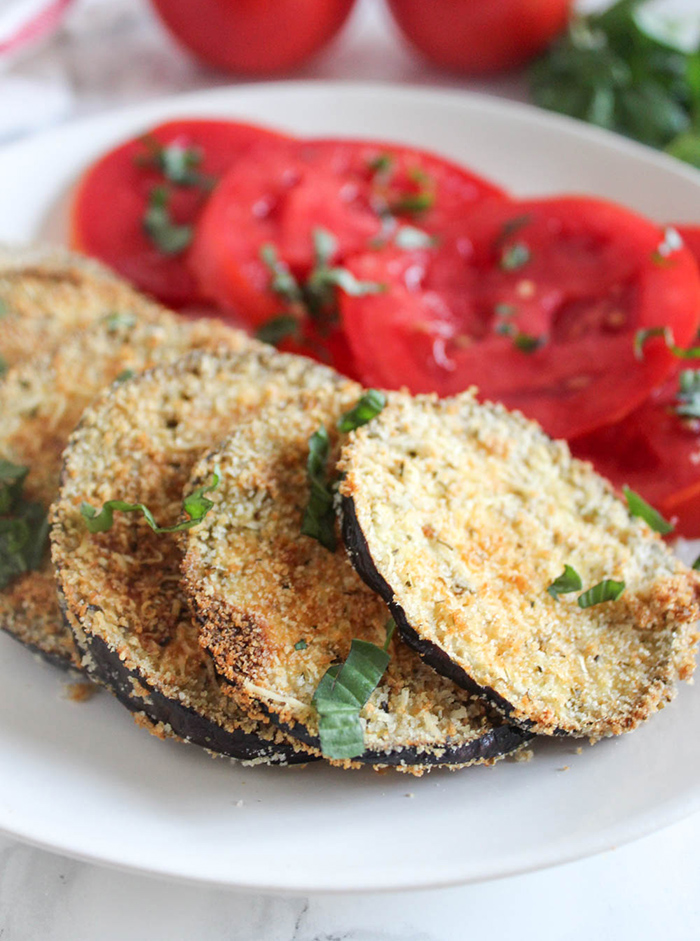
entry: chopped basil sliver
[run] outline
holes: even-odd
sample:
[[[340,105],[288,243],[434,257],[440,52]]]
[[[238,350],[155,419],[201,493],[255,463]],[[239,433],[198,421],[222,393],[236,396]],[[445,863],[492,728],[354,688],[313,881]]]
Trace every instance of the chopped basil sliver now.
[[[502,227],[497,240],[498,244],[505,242],[509,238],[521,229],[530,223],[531,219],[531,214],[523,214],[506,221]]]
[[[494,332],[499,335],[506,336],[512,336],[516,333],[515,328],[511,323],[503,322],[499,322],[494,325]]]
[[[272,318],[260,326],[255,334],[256,338],[263,342],[276,346],[285,339],[297,335],[299,331],[299,320],[295,317],[291,315],[282,315]]]
[[[46,512],[40,504],[25,499],[23,493],[24,483],[29,470],[26,466],[16,465],[9,461],[0,458],[0,589],[5,588],[13,578],[25,572],[37,569],[43,563],[48,537],[48,525]]]
[[[299,303],[303,301],[302,291],[296,279],[285,264],[279,260],[276,248],[271,244],[264,244],[260,250],[260,257],[272,276],[269,285],[271,291],[291,303]]]
[[[100,533],[110,530],[114,521],[114,512],[140,512],[152,530],[159,534],[180,532],[190,529],[202,521],[214,504],[214,503],[203,495],[215,490],[221,480],[221,470],[216,467],[210,484],[201,487],[183,499],[183,509],[190,519],[168,527],[162,527],[157,524],[150,510],[142,503],[131,504],[121,500],[112,500],[105,502],[100,513],[88,503],[82,502],[80,510],[90,533]]]
[[[389,211],[393,214],[402,214],[417,215],[426,212],[434,206],[435,201],[435,197],[434,193],[425,191],[426,192],[411,193],[400,196],[389,204]]]
[[[322,677],[314,695],[313,702],[318,714],[321,749],[325,757],[336,759],[356,758],[364,752],[364,737],[359,715],[382,678],[390,659],[387,650],[369,642],[353,639],[350,651],[344,664],[331,666]],[[390,637],[387,625],[387,647]]]
[[[434,247],[437,241],[436,237],[431,235],[420,229],[409,225],[403,225],[397,230],[394,240],[396,246],[404,250],[409,250]]]
[[[4,299],[0,298],[0,319],[8,315],[9,311],[8,305]]]
[[[180,254],[188,248],[193,238],[193,226],[185,224],[181,225],[174,222],[170,215],[169,206],[170,194],[165,186],[157,186],[152,189],[149,195],[147,208],[143,217],[143,227],[146,234],[151,241],[163,254],[170,255]]]
[[[300,533],[314,538],[329,551],[334,552],[337,544],[335,528],[335,514],[333,504],[333,495],[328,479],[327,464],[330,451],[330,441],[325,427],[321,426],[309,439],[309,452],[307,462],[307,475],[310,487],[309,499],[305,510]]]
[[[546,341],[545,338],[533,336],[529,334],[518,332],[513,336],[513,343],[520,351],[527,353],[532,353],[536,351],[544,345]]]
[[[313,230],[313,240],[316,264],[317,267],[328,266],[338,249],[338,241],[334,235],[321,227],[318,227]]]
[[[577,601],[579,607],[583,609],[603,603],[611,601],[615,601],[621,596],[625,589],[625,582],[611,579],[605,579],[600,582],[580,595]]]
[[[0,354],[0,377],[4,375],[7,371],[8,365],[5,359]]]
[[[369,389],[360,399],[355,407],[342,415],[337,424],[338,429],[345,434],[366,424],[378,415],[386,405],[387,400],[385,394],[375,389]]]
[[[679,378],[679,391],[677,395],[677,403],[675,410],[678,415],[684,418],[700,418],[700,370],[688,370],[681,371]]]
[[[308,645],[305,639],[302,638],[294,644],[294,649],[298,651],[307,649]]]
[[[140,165],[153,167],[161,172],[166,180],[180,186],[199,186],[205,189],[211,189],[215,182],[213,178],[199,172],[198,168],[201,164],[203,157],[201,149],[195,146],[187,146],[177,141],[167,144],[163,144],[150,135],[145,135],[141,140],[149,153],[137,156],[136,161]]]
[[[105,326],[109,332],[116,332],[119,327],[131,328],[135,326],[137,322],[136,316],[130,312],[114,312],[107,315],[104,319]]]
[[[381,293],[386,290],[386,285],[368,281],[359,281],[347,268],[335,267],[316,273],[316,285],[334,285],[338,287],[350,296],[361,297]]]
[[[693,563],[692,568],[692,569],[697,571],[700,570],[700,556],[698,556]]]
[[[552,598],[558,600],[559,595],[579,591],[582,587],[581,577],[572,566],[565,564],[563,573],[555,579],[547,589]]]
[[[515,271],[525,266],[531,260],[531,254],[529,248],[523,242],[516,242],[503,249],[501,256],[500,265],[501,269],[505,271]]]
[[[131,369],[125,369],[117,376],[115,381],[118,383],[122,383],[134,377],[136,373]]]
[[[675,344],[672,330],[668,327],[659,327],[641,329],[636,332],[634,338],[634,351],[636,358],[640,360],[644,358],[644,347],[647,341],[654,337],[662,337],[665,341],[667,347],[674,356],[680,359],[695,359],[700,358],[700,346],[687,348],[683,348]]]
[[[368,161],[368,166],[371,171],[376,174],[378,173],[385,174],[393,168],[394,160],[390,154],[384,153]]]
[[[623,492],[626,498],[629,512],[631,516],[642,518],[649,525],[652,530],[664,535],[672,532],[675,527],[667,521],[651,506],[638,494],[632,490],[627,486],[623,486]]]

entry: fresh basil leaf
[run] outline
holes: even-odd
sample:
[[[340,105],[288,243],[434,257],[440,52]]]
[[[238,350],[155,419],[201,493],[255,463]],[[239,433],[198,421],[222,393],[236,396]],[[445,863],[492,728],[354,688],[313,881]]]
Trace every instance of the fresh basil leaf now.
[[[256,338],[263,342],[276,346],[285,339],[297,336],[299,332],[299,319],[291,315],[280,315],[270,319],[260,326],[255,334]]]
[[[398,215],[419,215],[428,211],[435,205],[435,193],[428,191],[422,191],[414,193],[408,193],[398,197],[389,203],[389,210],[391,214]]]
[[[638,494],[632,490],[627,486],[623,486],[623,492],[626,498],[629,512],[631,516],[643,519],[649,526],[654,531],[664,535],[673,531],[674,527],[667,521],[651,506]]]
[[[324,228],[318,227],[313,230],[312,236],[314,248],[316,267],[328,267],[338,249],[338,242],[335,236]]]
[[[330,667],[320,682],[314,695],[313,702],[318,714],[321,749],[325,757],[336,759],[348,759],[357,757],[364,752],[364,738],[359,715],[382,678],[390,659],[388,651],[366,641],[353,639],[350,651],[344,664]]]
[[[523,332],[517,332],[513,337],[513,344],[520,350],[525,353],[530,354],[535,352],[546,344],[546,338],[534,336]]]
[[[46,513],[43,507],[35,502],[25,500],[23,493],[24,484],[28,471],[27,467],[2,459],[0,463],[0,589],[5,588],[13,578],[25,572],[37,569],[43,562],[48,535],[48,526]]]
[[[581,590],[582,586],[581,577],[572,566],[565,564],[564,570],[561,575],[554,580],[547,589],[552,598],[558,600],[560,594],[570,593]]]
[[[307,461],[307,475],[310,487],[310,492],[301,527],[301,533],[314,538],[329,551],[334,552],[337,544],[333,495],[328,478],[327,464],[330,452],[330,441],[325,427],[321,426],[309,439],[309,451]]]
[[[113,312],[105,316],[103,323],[109,332],[116,332],[120,327],[131,328],[135,326],[137,322],[136,316],[130,312]]]
[[[681,370],[679,377],[679,391],[677,395],[677,402],[675,410],[678,415],[684,418],[700,418],[700,370]]]
[[[143,217],[143,228],[150,241],[165,255],[177,255],[185,251],[191,243],[193,236],[193,226],[184,224],[176,224],[172,219],[169,208],[170,194],[165,186],[156,186],[150,191],[147,207]]]
[[[501,255],[500,264],[501,269],[505,271],[513,271],[518,270],[525,266],[531,259],[531,254],[529,248],[523,242],[516,242],[504,248]]]
[[[18,465],[6,459],[0,459],[0,514],[9,514],[15,505],[21,498],[24,483],[29,471],[28,466]]]
[[[301,289],[296,279],[287,266],[280,261],[275,246],[268,243],[260,248],[260,258],[266,266],[271,275],[269,287],[273,292],[292,304],[303,302],[303,297]]]
[[[603,580],[585,592],[581,594],[577,600],[579,607],[583,609],[603,603],[611,601],[615,601],[621,596],[625,589],[625,582],[613,580],[608,578]]]
[[[360,399],[356,406],[342,415],[337,424],[338,429],[343,433],[348,433],[366,424],[378,415],[384,408],[387,402],[386,395],[380,391],[370,388]]]
[[[393,241],[397,247],[406,250],[410,250],[434,247],[437,242],[436,237],[416,227],[407,225],[399,226]]]
[[[81,503],[80,511],[88,530],[93,534],[109,531],[114,523],[114,512],[140,512],[152,530],[159,534],[180,532],[190,529],[201,521],[213,506],[213,502],[204,496],[205,493],[213,491],[219,484],[221,477],[220,469],[216,467],[211,483],[197,489],[183,500],[183,509],[190,519],[168,527],[162,527],[157,524],[151,511],[142,503],[131,504],[121,500],[112,500],[105,502],[100,512],[86,502]]]

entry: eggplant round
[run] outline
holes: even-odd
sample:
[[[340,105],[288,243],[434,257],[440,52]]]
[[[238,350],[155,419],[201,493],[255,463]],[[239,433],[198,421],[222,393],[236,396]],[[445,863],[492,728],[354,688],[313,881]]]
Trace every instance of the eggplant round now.
[[[81,329],[110,314],[127,314],[143,319],[158,318],[164,310],[161,306],[138,292],[98,262],[78,254],[55,248],[0,244],[0,356],[7,367],[24,359],[55,350],[71,332]]]
[[[537,424],[496,404],[479,404],[471,391],[451,399],[393,394],[379,417],[352,434],[343,449],[340,465],[344,541],[357,572],[389,605],[403,638],[436,670],[489,700],[509,721],[536,733],[584,736],[595,739],[633,729],[675,696],[677,681],[692,676],[700,596],[700,576],[683,565],[644,520],[633,518],[609,485],[586,464],[572,458],[566,443],[549,439]],[[608,578],[625,583],[620,598],[587,606],[584,592]],[[579,575],[582,589],[559,594],[549,590],[568,565]]]
[[[267,401],[284,402],[300,388],[320,388],[344,382],[331,370],[301,357],[281,354],[258,344],[241,353],[217,356],[198,352],[115,386],[87,409],[66,450],[61,491],[52,513],[52,555],[65,612],[90,672],[162,731],[234,757],[248,757],[248,735],[257,735],[269,761],[306,761],[309,757],[303,746],[264,721],[251,720],[221,689],[210,658],[202,650],[180,581],[181,550],[178,534],[153,532],[140,513],[116,513],[109,531],[90,534],[80,508],[83,501],[98,509],[109,499],[146,504],[161,527],[177,524],[182,514],[182,500],[194,462]],[[169,719],[163,720],[162,699],[168,700]]]
[[[319,717],[313,703],[314,692],[330,666],[345,661],[354,640],[383,646],[390,615],[380,597],[365,586],[352,567],[339,539],[334,550],[301,530],[311,492],[307,470],[310,437],[322,426],[329,437],[327,473],[332,477],[339,449],[337,420],[357,402],[360,390],[351,382],[341,386],[301,393],[281,406],[271,405],[240,426],[218,450],[205,456],[194,469],[189,489],[200,487],[218,471],[222,480],[211,498],[215,505],[202,523],[187,533],[183,571],[187,592],[200,627],[200,641],[211,654],[216,671],[230,686],[230,693],[250,715],[267,716],[320,755]],[[495,719],[482,702],[428,668],[412,650],[397,639],[390,640],[388,667],[359,715],[364,745],[354,744],[349,757],[327,749],[323,756],[342,767],[393,767],[419,775],[433,766],[458,767],[492,761],[523,746],[530,736]]]
[[[0,458],[30,468],[24,486],[24,496],[48,509],[58,492],[63,450],[83,411],[98,393],[118,377],[145,370],[159,363],[171,362],[190,350],[199,348],[239,350],[252,344],[245,335],[213,320],[189,321],[164,311],[145,320],[112,312],[85,330],[68,335],[57,351],[33,357],[10,369],[0,387]],[[47,545],[42,567],[13,579],[0,593],[0,629],[55,664],[80,669],[80,655],[58,607],[55,579]]]

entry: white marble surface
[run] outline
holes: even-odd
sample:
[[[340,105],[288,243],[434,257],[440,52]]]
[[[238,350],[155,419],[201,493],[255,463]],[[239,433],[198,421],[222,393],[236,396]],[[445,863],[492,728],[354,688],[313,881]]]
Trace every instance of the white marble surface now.
[[[622,941],[663,937],[676,941],[700,939],[700,817],[694,817],[627,847],[559,868],[488,884],[436,892],[393,895],[298,898],[264,897],[157,881],[66,859],[0,837],[0,941],[182,941],[455,941],[490,936],[542,941]],[[0,73],[0,141],[8,140],[68,118],[179,91],[227,83],[229,79],[193,63],[171,43],[141,0],[77,0],[61,32],[38,52]],[[425,66],[403,49],[377,0],[363,0],[341,40],[295,77],[340,78],[454,85],[518,99],[526,97],[520,75],[469,82],[441,75]],[[698,0],[681,0],[684,7],[699,10]],[[416,834],[416,839],[429,839],[429,834]]]

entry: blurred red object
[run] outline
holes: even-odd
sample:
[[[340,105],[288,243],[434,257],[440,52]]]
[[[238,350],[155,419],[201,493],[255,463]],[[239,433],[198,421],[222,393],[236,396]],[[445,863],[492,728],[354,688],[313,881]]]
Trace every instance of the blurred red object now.
[[[399,27],[410,43],[426,57],[440,67],[472,74],[486,73],[504,70],[523,64],[545,48],[566,26],[573,0],[388,0],[388,4]]]
[[[283,72],[300,65],[330,41],[341,28],[356,0],[196,0],[153,0],[153,4],[165,24],[179,42],[208,64],[233,72],[256,75]]]
[[[72,0],[9,0],[0,4],[0,64],[13,60],[20,54],[31,49],[47,37],[58,27]]]

